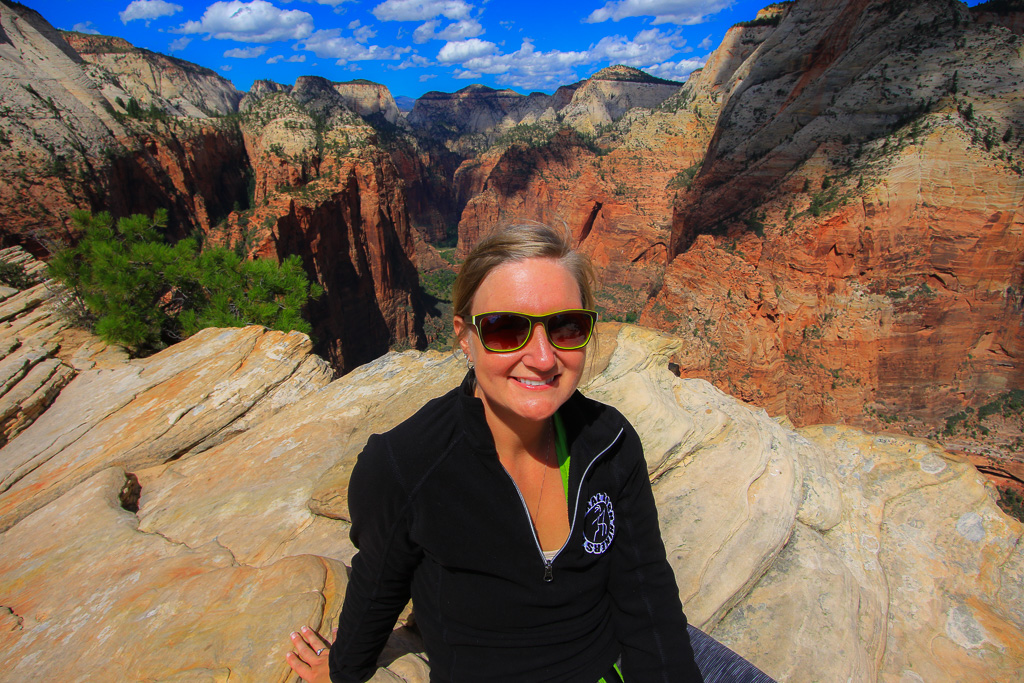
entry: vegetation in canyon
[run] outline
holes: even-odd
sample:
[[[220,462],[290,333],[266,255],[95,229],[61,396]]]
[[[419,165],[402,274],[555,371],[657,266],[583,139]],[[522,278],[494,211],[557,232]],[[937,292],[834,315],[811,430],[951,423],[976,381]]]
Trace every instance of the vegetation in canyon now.
[[[82,236],[75,245],[57,250],[49,264],[49,273],[66,288],[65,306],[71,316],[107,341],[123,345],[137,355],[146,355],[208,327],[239,327],[254,324],[277,330],[310,333],[311,327],[301,314],[309,299],[323,293],[319,286],[309,283],[298,256],[287,257],[279,263],[268,259],[244,260],[231,250],[218,247],[202,249],[194,237],[170,244],[165,240],[166,212],[160,209],[151,217],[139,214],[113,220],[109,213],[77,212],[72,216]]]

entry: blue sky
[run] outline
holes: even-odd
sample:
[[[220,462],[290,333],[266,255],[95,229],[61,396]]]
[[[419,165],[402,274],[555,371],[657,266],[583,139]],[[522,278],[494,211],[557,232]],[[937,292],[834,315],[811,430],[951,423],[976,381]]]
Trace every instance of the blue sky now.
[[[290,84],[300,75],[319,75],[335,81],[363,78],[386,84],[394,95],[417,97],[430,90],[452,92],[474,82],[524,92],[546,91],[581,79],[610,64],[627,63],[664,78],[682,80],[718,46],[727,28],[740,21],[752,20],[768,0],[439,0],[39,0],[26,3],[58,28],[119,36],[140,47],[176,56],[215,70],[244,91],[259,77]]]

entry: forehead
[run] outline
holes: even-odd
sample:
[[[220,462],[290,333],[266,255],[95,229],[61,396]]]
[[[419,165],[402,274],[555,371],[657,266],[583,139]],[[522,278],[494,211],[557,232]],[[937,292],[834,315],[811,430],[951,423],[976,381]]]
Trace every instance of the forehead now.
[[[481,283],[473,299],[472,312],[476,314],[482,312],[504,310],[540,314],[571,308],[579,308],[582,304],[578,283],[570,271],[558,259],[542,258],[531,258],[520,261],[504,264],[491,270]]]

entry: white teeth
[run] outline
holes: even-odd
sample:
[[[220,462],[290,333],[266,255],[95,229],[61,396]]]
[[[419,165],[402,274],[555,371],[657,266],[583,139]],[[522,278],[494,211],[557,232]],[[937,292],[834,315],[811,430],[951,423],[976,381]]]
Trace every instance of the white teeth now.
[[[550,384],[551,379],[545,380],[531,380],[523,378],[518,378],[518,381],[528,386],[542,386]]]

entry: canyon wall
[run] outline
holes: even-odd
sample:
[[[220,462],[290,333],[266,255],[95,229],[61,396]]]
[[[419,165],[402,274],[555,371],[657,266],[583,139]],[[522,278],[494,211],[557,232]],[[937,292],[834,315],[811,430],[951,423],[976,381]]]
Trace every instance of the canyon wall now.
[[[246,256],[280,259],[292,254],[301,255],[310,279],[324,286],[325,296],[308,307],[320,351],[343,372],[380,355],[391,346],[422,344],[422,315],[416,294],[416,274],[409,257],[414,253],[401,178],[391,157],[377,145],[376,131],[359,116],[379,117],[384,126],[403,122],[387,88],[367,82],[334,83],[317,77],[300,78],[293,87],[258,81],[241,116],[236,113],[242,97],[231,84],[208,69],[134,47],[119,38],[56,31],[30,8],[0,2],[0,24],[11,41],[0,44],[0,98],[6,115],[0,121],[0,201],[5,219],[0,229],[4,243],[22,244],[43,256],[60,241],[76,238],[73,210],[110,211],[115,217],[164,209],[169,213],[168,235],[174,240],[199,231],[209,243],[230,246]]]
[[[678,197],[673,211],[671,256],[661,291],[646,305],[640,322],[689,337],[693,346],[677,360],[684,375],[707,377],[733,394],[804,423],[845,421],[876,426],[898,419],[909,429],[926,429],[967,405],[1022,384],[1022,278],[1024,274],[1022,230],[1024,100],[1016,84],[1024,77],[1020,35],[993,23],[976,21],[958,2],[880,3],[840,1],[794,4],[762,47],[735,71],[703,165],[688,192]]]

